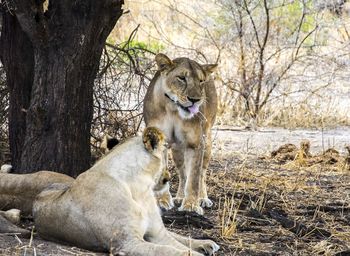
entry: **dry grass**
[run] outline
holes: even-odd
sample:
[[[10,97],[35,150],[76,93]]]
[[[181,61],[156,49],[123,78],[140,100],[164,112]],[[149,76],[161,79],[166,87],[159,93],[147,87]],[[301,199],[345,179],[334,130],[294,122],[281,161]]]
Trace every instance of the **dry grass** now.
[[[330,104],[326,106],[322,98],[317,99],[318,104],[313,104],[313,105],[305,103],[299,104],[294,103],[290,105],[284,106],[279,106],[280,102],[276,105],[268,106],[261,114],[261,118],[263,125],[268,126],[285,127],[290,129],[303,127],[306,128],[333,127],[349,125],[350,123],[350,116],[348,111],[345,107],[341,108],[340,106]]]
[[[258,122],[260,126],[281,127],[292,129],[303,127],[304,128],[332,128],[340,126],[346,126],[350,125],[350,117],[349,108],[339,106],[335,104],[330,104],[326,106],[321,97],[317,99],[318,104],[295,103],[288,105],[283,105],[282,101],[278,101],[266,106],[260,113],[258,117]],[[244,113],[244,106],[238,101],[234,103],[230,102],[222,102],[219,104],[218,119],[217,123],[223,125],[247,126],[247,119]],[[225,100],[224,98],[220,98],[220,100]]]
[[[225,238],[229,238],[233,236],[236,233],[237,229],[237,216],[240,204],[236,205],[234,198],[233,194],[229,199],[226,195],[224,199],[223,207],[221,209],[221,202],[219,202],[219,213],[222,213],[221,220],[221,234],[220,232],[221,237]]]
[[[205,215],[216,225],[213,229],[203,230],[190,226],[179,228],[172,227],[175,231],[195,237],[208,237],[216,240],[222,248],[216,255],[344,255],[336,253],[345,252],[350,253],[350,210],[349,195],[350,171],[341,167],[337,164],[331,165],[322,162],[311,166],[306,164],[309,159],[306,155],[304,150],[298,150],[294,159],[285,163],[279,163],[272,159],[259,157],[251,152],[245,154],[228,152],[219,148],[225,148],[218,145],[219,150],[215,151],[214,158],[211,162],[208,180],[209,196],[215,203],[213,209],[207,209]]]

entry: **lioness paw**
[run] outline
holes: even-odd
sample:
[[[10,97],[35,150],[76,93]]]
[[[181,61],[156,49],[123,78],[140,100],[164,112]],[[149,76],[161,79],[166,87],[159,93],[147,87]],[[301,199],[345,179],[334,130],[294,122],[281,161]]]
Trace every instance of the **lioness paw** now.
[[[174,202],[172,197],[170,196],[172,195],[166,195],[166,194],[161,197],[157,198],[159,207],[164,208],[162,209],[168,210],[172,209],[174,206]]]
[[[1,211],[0,214],[1,215],[11,222],[11,223],[16,224],[18,224],[20,221],[20,217],[21,211],[17,209],[10,209],[12,210],[5,211]]]
[[[208,198],[202,198],[201,197],[200,202],[201,207],[205,208],[209,208],[213,206],[213,202]]]
[[[173,208],[174,206],[174,205],[173,201],[167,202],[169,201],[158,201],[158,203],[159,207],[165,210],[169,210]]]
[[[201,240],[202,243],[196,248],[195,248],[197,251],[205,253],[207,255],[212,255],[221,248],[220,247],[220,246],[213,241],[211,240]]]
[[[197,200],[185,199],[187,198],[183,199],[182,204],[182,205],[177,209],[181,211],[185,211],[196,212],[198,214],[202,215],[204,214],[204,210],[202,208],[199,203],[199,200]]]

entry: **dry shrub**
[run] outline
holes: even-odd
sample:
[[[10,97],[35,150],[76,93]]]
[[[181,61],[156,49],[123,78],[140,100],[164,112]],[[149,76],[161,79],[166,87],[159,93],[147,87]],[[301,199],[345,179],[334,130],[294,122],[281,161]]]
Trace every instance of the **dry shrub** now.
[[[148,85],[155,71],[153,62],[154,56],[153,50],[158,50],[153,46],[134,40],[137,31],[137,27],[125,42],[118,44],[107,43],[100,61],[100,69],[95,80],[93,100],[94,100],[94,110],[91,131],[91,141],[93,160],[101,156],[100,145],[103,137],[106,133],[121,140],[128,137],[135,135],[140,128],[142,121],[142,113],[143,99]],[[5,71],[0,63],[0,164],[7,161],[9,157],[8,128],[8,119],[9,97],[5,79]]]
[[[134,41],[134,37],[136,33],[137,28],[131,35],[127,41],[119,44],[113,44],[107,43],[102,56],[100,64],[100,71],[95,81],[94,96],[94,113],[91,132],[92,140],[92,149],[95,156],[101,155],[100,146],[103,136],[107,134],[121,140],[134,135],[139,131],[142,123],[142,115],[143,99],[148,85],[154,73],[154,53],[149,49],[153,47],[146,44]]]

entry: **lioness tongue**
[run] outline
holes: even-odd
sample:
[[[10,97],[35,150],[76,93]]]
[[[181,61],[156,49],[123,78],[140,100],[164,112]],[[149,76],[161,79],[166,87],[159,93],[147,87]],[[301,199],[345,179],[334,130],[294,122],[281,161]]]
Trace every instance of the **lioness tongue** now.
[[[189,113],[195,114],[199,112],[199,107],[197,105],[193,105],[190,107],[188,107],[188,110],[191,112]]]

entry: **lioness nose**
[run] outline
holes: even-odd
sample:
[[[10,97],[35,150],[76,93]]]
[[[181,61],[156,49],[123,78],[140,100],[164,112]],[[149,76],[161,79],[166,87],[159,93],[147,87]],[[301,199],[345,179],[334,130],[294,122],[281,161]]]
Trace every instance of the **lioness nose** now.
[[[193,104],[201,100],[199,99],[201,98],[195,98],[187,97],[189,101],[191,101]]]

